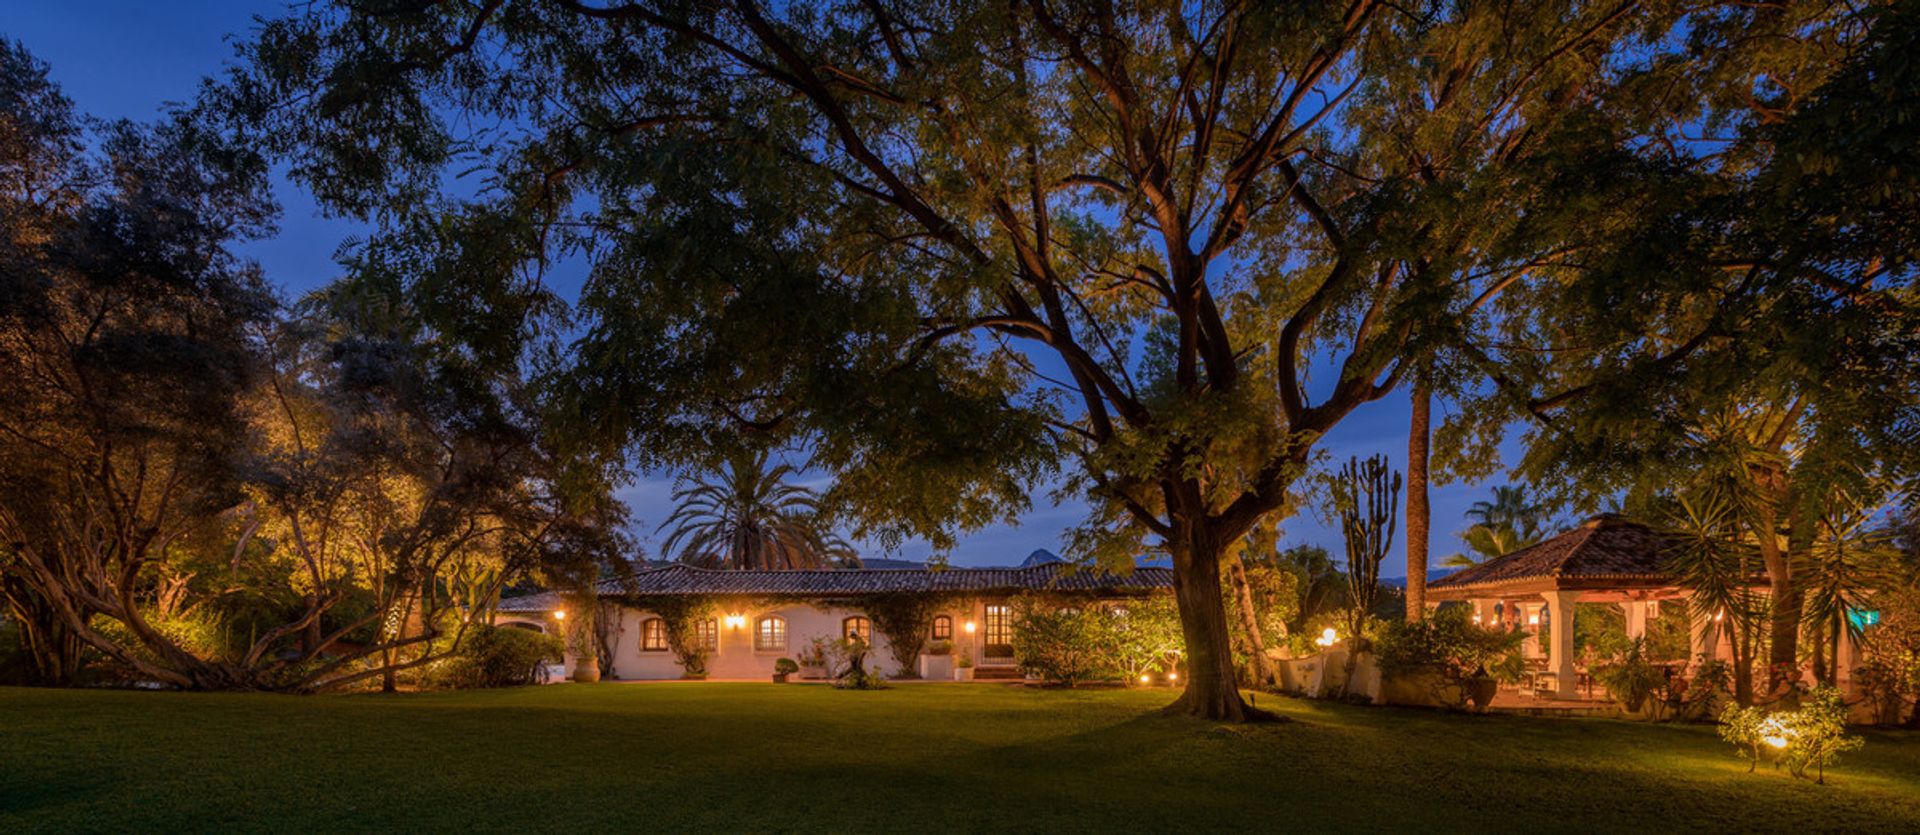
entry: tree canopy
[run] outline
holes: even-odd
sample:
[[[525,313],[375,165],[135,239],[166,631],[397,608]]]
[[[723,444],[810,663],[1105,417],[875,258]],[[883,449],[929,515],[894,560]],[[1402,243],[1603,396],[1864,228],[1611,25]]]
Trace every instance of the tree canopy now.
[[[1251,715],[1234,692],[1218,568],[1221,551],[1284,503],[1323,435],[1420,366],[1477,410],[1440,433],[1456,468],[1484,470],[1509,419],[1665,414],[1682,393],[1802,332],[1791,323],[1866,276],[1824,280],[1803,258],[1772,250],[1741,207],[1782,168],[1769,162],[1797,119],[1835,121],[1848,83],[1878,94],[1877,76],[1835,72],[1869,51],[1886,9],[1875,5],[1555,2],[1518,8],[1447,3],[957,4],[888,1],[843,5],[491,0],[407,5],[319,4],[264,25],[223,94],[245,128],[333,208],[376,217],[417,244],[437,294],[537,310],[542,270],[570,259],[589,264],[575,339],[553,379],[573,453],[646,464],[690,458],[737,436],[806,443],[861,533],[951,543],[954,532],[1016,513],[1054,472],[1095,508],[1075,541],[1082,554],[1121,564],[1145,547],[1172,553],[1191,673],[1179,709],[1222,719]],[[1542,434],[1596,453],[1625,443],[1617,431],[1570,441]],[[1804,171],[1860,184],[1865,171],[1836,163]],[[477,171],[478,195],[446,187],[457,171]],[[1899,226],[1898,198],[1881,197],[1882,225]]]

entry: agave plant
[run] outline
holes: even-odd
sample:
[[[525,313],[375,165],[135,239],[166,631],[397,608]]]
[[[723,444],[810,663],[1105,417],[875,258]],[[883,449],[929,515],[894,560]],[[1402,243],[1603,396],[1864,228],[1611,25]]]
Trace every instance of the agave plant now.
[[[738,569],[788,569],[859,565],[858,557],[850,546],[822,522],[819,496],[813,491],[788,481],[797,471],[787,463],[770,467],[765,451],[732,455],[720,469],[703,477],[690,477],[672,494],[677,506],[659,530],[672,528],[663,550],[685,563],[711,568]]]

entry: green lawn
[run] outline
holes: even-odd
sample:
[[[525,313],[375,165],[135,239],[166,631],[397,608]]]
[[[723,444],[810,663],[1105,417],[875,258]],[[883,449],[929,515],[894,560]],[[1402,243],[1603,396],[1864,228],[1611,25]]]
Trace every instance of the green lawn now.
[[[994,685],[903,686],[880,692],[843,692],[816,685],[674,684],[551,687],[451,694],[312,697],[0,689],[0,832],[206,830],[533,830],[595,826],[653,830],[1013,830],[1318,829],[1513,832],[1579,829],[1913,831],[1920,826],[1920,736],[1876,733],[1820,787],[1773,772],[1751,775],[1710,727],[1654,727],[1604,721],[1455,716],[1261,698],[1296,721],[1248,729],[1151,716],[1171,691],[1040,691]]]

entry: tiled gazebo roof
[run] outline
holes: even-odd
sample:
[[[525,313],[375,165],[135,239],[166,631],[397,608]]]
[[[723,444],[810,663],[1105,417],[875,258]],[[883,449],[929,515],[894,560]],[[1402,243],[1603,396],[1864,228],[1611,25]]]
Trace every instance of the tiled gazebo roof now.
[[[773,570],[714,570],[677,564],[641,570],[628,577],[602,581],[597,588],[599,596],[615,598],[628,595],[732,595],[766,597],[853,597],[886,593],[913,592],[991,595],[1036,591],[1047,591],[1119,596],[1143,594],[1173,588],[1173,570],[1143,566],[1124,574],[1051,563],[1022,568],[865,569]],[[511,612],[544,611],[561,608],[561,597],[553,591],[504,599],[499,610]]]
[[[1430,582],[1427,593],[1442,599],[1461,599],[1494,592],[1530,592],[1574,588],[1589,589],[1604,588],[1643,589],[1673,585],[1674,579],[1662,566],[1664,545],[1661,535],[1647,526],[1612,515],[1600,515],[1554,537]]]

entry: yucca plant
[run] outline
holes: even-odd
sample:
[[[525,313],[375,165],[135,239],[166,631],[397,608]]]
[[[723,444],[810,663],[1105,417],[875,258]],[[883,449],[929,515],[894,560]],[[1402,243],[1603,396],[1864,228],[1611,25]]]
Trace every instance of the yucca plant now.
[[[677,506],[659,530],[672,529],[662,549],[682,562],[709,568],[740,569],[792,569],[858,565],[860,561],[850,545],[832,532],[823,519],[818,493],[788,481],[798,471],[786,463],[770,466],[766,451],[732,454],[719,469],[703,477],[690,477],[672,494]]]

